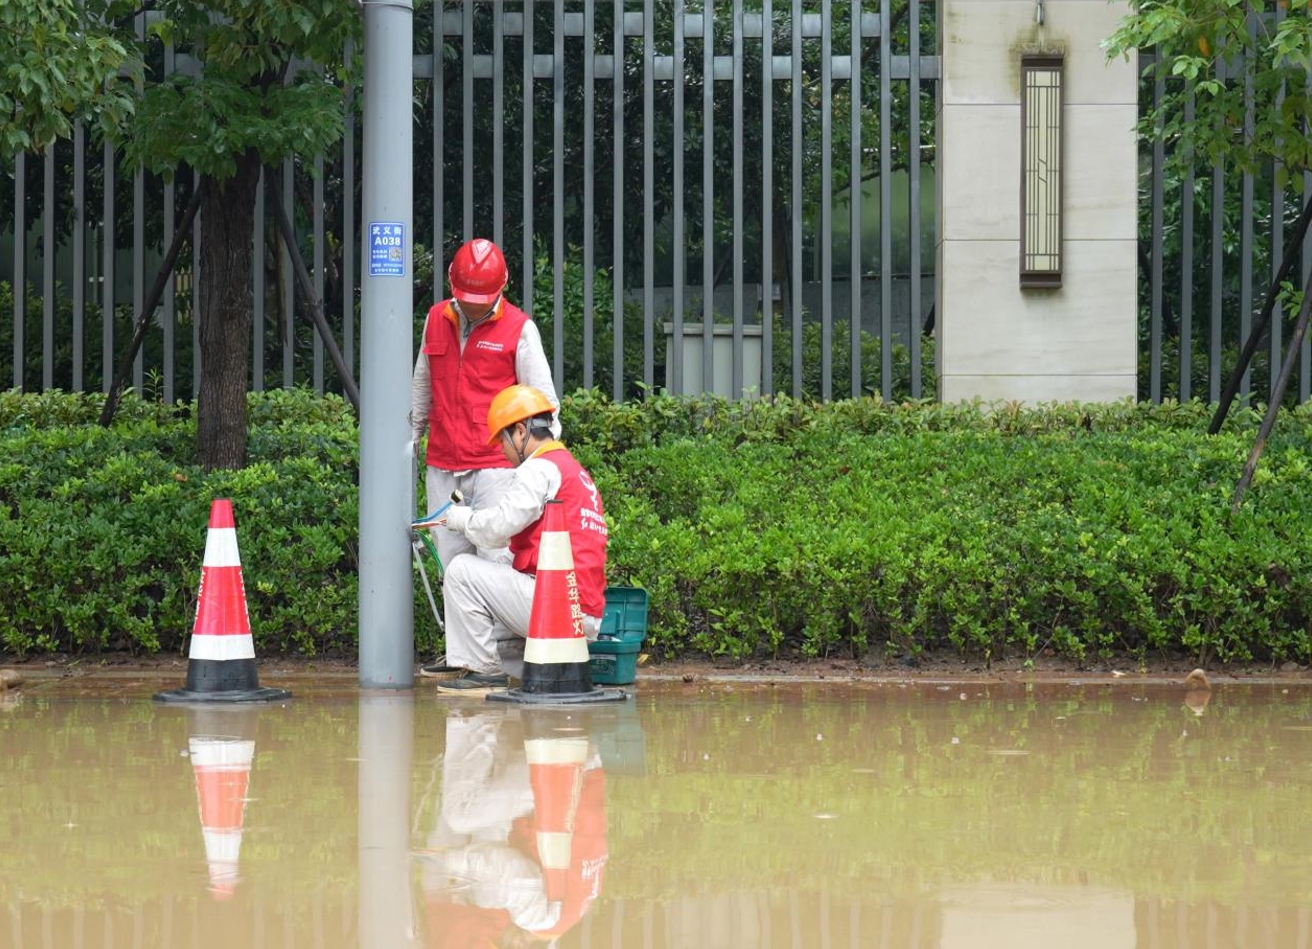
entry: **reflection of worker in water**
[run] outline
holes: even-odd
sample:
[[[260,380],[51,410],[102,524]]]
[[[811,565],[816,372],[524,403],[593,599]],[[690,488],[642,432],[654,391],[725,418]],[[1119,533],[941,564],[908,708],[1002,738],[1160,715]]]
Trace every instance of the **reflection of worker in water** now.
[[[441,804],[421,859],[421,883],[427,908],[427,949],[530,946],[556,939],[579,922],[599,892],[607,854],[604,774],[596,748],[574,733],[567,737],[527,736],[518,709],[462,715],[454,710],[447,719]],[[560,827],[543,826],[547,810],[567,819]],[[545,775],[536,762],[550,761],[556,776]],[[579,749],[574,769],[559,764],[571,760],[572,749]]]

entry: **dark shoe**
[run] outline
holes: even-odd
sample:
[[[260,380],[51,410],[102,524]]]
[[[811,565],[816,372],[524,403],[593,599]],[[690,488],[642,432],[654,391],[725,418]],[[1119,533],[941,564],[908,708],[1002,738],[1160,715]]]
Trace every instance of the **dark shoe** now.
[[[440,679],[454,679],[467,670],[460,667],[448,665],[444,656],[439,656],[433,663],[421,666],[419,672],[421,676]]]
[[[502,691],[509,688],[510,682],[508,675],[501,673],[481,673],[464,669],[459,677],[443,681],[437,685],[437,691],[450,694],[481,695],[496,691]]]

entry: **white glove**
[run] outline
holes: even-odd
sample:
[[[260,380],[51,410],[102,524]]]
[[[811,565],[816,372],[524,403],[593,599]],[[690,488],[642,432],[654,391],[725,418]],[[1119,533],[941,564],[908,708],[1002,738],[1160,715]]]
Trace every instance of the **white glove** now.
[[[470,507],[462,505],[452,505],[444,514],[447,530],[463,532],[473,513]]]

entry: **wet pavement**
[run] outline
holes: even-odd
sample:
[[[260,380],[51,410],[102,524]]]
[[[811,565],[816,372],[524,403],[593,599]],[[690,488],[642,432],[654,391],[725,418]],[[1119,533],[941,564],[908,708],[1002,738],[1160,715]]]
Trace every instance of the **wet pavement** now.
[[[1164,683],[805,682],[644,681],[623,704],[566,709],[521,708],[438,694],[421,681],[413,693],[361,693],[348,676],[273,682],[294,689],[290,702],[239,707],[162,705],[150,696],[179,682],[155,672],[112,672],[75,678],[35,677],[0,699],[0,947],[467,947],[471,946],[852,947],[1312,947],[1312,683],[1225,684],[1207,693]]]

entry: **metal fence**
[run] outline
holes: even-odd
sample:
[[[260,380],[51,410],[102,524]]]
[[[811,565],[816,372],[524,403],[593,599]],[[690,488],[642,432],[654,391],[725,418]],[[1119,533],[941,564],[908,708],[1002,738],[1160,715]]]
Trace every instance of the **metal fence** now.
[[[875,391],[885,398],[932,394],[934,192],[935,5],[927,0],[763,0],[749,11],[744,3],[447,0],[415,15],[416,117],[430,132],[415,136],[416,315],[443,293],[444,262],[464,238],[489,235],[506,249],[513,270],[510,294],[540,322],[558,387],[597,386],[619,399],[661,386],[672,392],[750,390],[832,398]],[[0,283],[21,287],[0,315],[0,378],[26,389],[105,389],[194,181],[188,172],[169,182],[125,169],[112,147],[91,142],[80,126],[71,141],[16,161],[0,184]],[[1173,177],[1161,146],[1145,146],[1140,207],[1140,397],[1216,400],[1277,268],[1302,196],[1275,172],[1237,174],[1216,166]],[[361,97],[347,92],[344,141],[333,154],[282,163],[279,190],[348,366],[357,365]],[[251,387],[342,387],[314,334],[263,186],[256,201]],[[197,271],[189,248],[159,307],[130,383],[151,398],[190,399],[198,388]],[[1264,399],[1284,352],[1280,319],[1240,391]],[[1305,339],[1289,399],[1308,401],[1312,369]],[[195,68],[166,45],[157,49],[156,70]],[[1312,245],[1303,248],[1300,287],[1312,271]],[[1140,95],[1145,109],[1162,93],[1149,84]]]
[[[932,313],[933,203],[934,3],[920,0],[763,0],[753,11],[738,3],[447,0],[415,15],[416,115],[432,132],[415,136],[416,313],[443,294],[444,261],[463,239],[489,235],[508,251],[512,294],[541,324],[558,387],[599,386],[621,399],[648,387],[740,393],[744,387],[829,398],[870,391],[918,395],[934,386],[923,371],[922,326]],[[14,295],[0,372],[24,389],[104,389],[194,182],[188,171],[169,183],[125,168],[112,148],[92,143],[80,126],[71,142],[15,162],[0,200],[0,280],[29,290]],[[288,160],[273,174],[348,364],[357,366],[360,155],[359,95],[349,95],[341,150],[308,163]],[[258,197],[254,239],[252,386],[340,387],[310,326],[263,187]],[[165,293],[133,373],[132,386],[167,401],[193,397],[199,377],[195,315],[199,274],[188,249]],[[157,70],[187,69],[191,65],[169,45],[158,49]]]
[[[1168,166],[1166,147],[1159,143],[1143,146],[1140,202],[1140,398],[1157,402],[1167,399],[1218,401],[1279,269],[1304,201],[1312,194],[1312,173],[1303,173],[1300,181],[1290,180],[1273,168],[1239,173],[1219,165],[1198,165],[1179,174]],[[1273,316],[1266,344],[1258,350],[1240,385],[1239,395],[1262,403],[1269,399],[1286,353],[1285,325],[1290,321],[1300,295],[1289,292]],[[1285,401],[1308,402],[1312,371],[1312,350],[1304,337]],[[1293,269],[1290,282],[1303,289],[1312,273],[1312,241],[1303,242],[1300,266]],[[1166,92],[1163,79],[1140,87],[1141,113],[1155,106]],[[1256,119],[1250,106],[1244,128],[1251,130]],[[1153,62],[1151,52],[1139,58],[1144,67]],[[1186,116],[1192,120],[1192,101],[1186,105]]]

